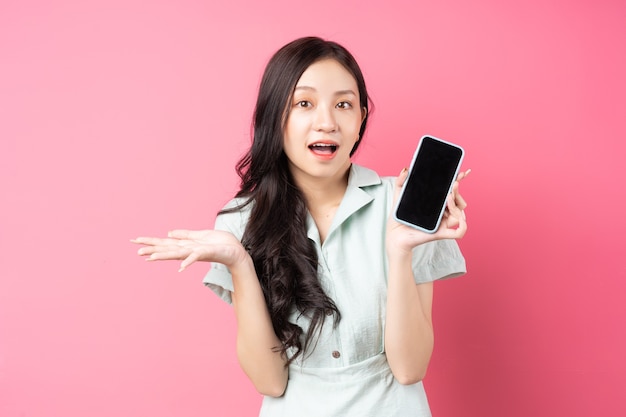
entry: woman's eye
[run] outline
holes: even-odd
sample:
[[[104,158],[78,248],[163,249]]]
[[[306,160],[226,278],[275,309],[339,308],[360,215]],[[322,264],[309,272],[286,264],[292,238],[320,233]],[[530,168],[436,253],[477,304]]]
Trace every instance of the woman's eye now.
[[[296,106],[299,107],[306,108],[310,106],[312,104],[309,101],[305,100],[301,100],[296,103]]]
[[[344,102],[339,102],[337,105],[338,108],[344,109],[348,109],[352,107],[351,103],[346,101],[342,101]]]

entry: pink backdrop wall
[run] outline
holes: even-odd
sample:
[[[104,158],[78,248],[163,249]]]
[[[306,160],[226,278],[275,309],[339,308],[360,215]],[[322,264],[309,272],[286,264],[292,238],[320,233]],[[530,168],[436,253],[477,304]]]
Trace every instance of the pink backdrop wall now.
[[[434,416],[624,416],[626,381],[626,269],[623,257],[626,131],[626,4],[622,1],[389,1],[243,2],[114,0],[2,1],[0,9],[0,417],[153,416],[255,416],[260,399],[238,367],[234,353],[234,321],[230,308],[200,285],[206,266],[198,265],[179,275],[175,264],[145,264],[127,240],[138,235],[161,235],[173,227],[210,228],[216,212],[236,189],[235,161],[248,145],[250,120],[258,81],[267,59],[279,46],[296,37],[312,34],[337,40],[353,50],[365,72],[376,107],[369,133],[356,161],[392,175],[408,164],[419,135],[427,132],[462,144],[468,150],[465,166],[474,172],[463,186],[469,204],[470,232],[461,243],[470,269],[465,278],[437,283],[435,301],[436,349],[426,381]]]

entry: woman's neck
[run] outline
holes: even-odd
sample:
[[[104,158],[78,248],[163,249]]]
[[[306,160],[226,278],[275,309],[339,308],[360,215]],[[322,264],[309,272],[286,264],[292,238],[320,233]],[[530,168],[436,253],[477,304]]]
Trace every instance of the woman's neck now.
[[[297,185],[303,193],[309,207],[319,205],[338,204],[342,199],[347,187],[350,168],[348,167],[342,175],[326,178],[303,177],[295,179]]]
[[[321,242],[324,242],[328,233],[336,212],[345,194],[347,187],[350,169],[348,168],[342,176],[330,178],[312,178],[308,180],[301,180],[296,183],[304,195],[307,207],[317,226],[320,236]]]

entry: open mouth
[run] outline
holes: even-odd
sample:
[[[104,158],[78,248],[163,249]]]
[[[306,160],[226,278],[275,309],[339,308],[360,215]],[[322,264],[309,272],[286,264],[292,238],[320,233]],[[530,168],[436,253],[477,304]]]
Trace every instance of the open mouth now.
[[[318,143],[316,143],[309,146],[309,148],[315,153],[321,155],[330,155],[334,154],[337,150],[338,146],[334,144]]]

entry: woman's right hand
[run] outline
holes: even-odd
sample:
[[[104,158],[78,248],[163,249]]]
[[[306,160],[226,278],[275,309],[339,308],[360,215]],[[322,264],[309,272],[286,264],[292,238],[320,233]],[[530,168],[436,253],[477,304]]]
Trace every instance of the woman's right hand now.
[[[441,239],[459,239],[463,237],[467,230],[467,221],[464,210],[467,206],[466,202],[459,192],[459,183],[472,171],[470,169],[460,173],[453,185],[451,193],[447,197],[444,215],[439,227],[435,233],[426,233],[411,227],[401,224],[394,219],[392,214],[389,215],[387,230],[387,237],[386,242],[388,252],[395,253],[401,252],[407,254],[411,252],[413,247],[431,241]],[[400,194],[404,182],[408,176],[408,171],[405,167],[396,179],[394,195],[394,207]]]
[[[137,251],[140,256],[145,256],[147,261],[168,260],[182,260],[179,271],[183,270],[193,263],[197,261],[222,263],[231,269],[249,260],[249,256],[241,243],[232,233],[214,230],[202,230],[198,231],[186,230],[174,230],[169,232],[167,238],[145,237],[139,237],[130,241],[144,246]]]

